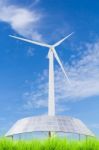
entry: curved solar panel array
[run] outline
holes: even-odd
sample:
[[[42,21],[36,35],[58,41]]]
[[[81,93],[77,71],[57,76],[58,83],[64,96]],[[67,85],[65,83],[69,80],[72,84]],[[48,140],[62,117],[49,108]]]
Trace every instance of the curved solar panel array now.
[[[48,132],[50,131],[59,132],[74,133],[83,135],[94,136],[94,134],[87,128],[83,122],[78,119],[70,117],[64,116],[39,116],[35,117],[30,117],[19,120],[18,120],[6,134],[5,136],[11,136],[24,133],[30,133],[34,131],[34,132],[38,131],[42,132],[41,131],[45,132],[48,131]]]

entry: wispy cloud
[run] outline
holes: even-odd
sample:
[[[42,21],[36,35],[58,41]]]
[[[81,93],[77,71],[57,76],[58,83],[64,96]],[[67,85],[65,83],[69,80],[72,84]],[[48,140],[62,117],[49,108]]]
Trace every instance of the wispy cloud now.
[[[19,34],[23,36],[27,37],[41,41],[42,40],[42,36],[38,31],[39,26],[42,16],[42,14],[35,10],[32,11],[32,10],[22,7],[11,4],[11,2],[9,3],[5,1],[1,1],[0,4],[0,21],[6,22],[6,23],[10,24],[10,25],[12,28],[14,30]],[[35,2],[37,2],[36,0]]]
[[[93,123],[95,124],[92,124],[89,126],[95,129],[99,129],[99,123]]]
[[[29,47],[27,51],[27,56],[34,56],[34,49],[30,47]]]
[[[93,43],[88,43],[84,45],[85,50],[82,52],[82,56],[79,60],[75,59],[76,60],[70,60],[72,61],[72,65],[71,66],[68,64],[64,65],[72,84],[72,86],[69,86],[69,85],[66,81],[64,76],[60,68],[55,69],[55,82],[56,102],[57,104],[61,102],[74,101],[84,100],[84,98],[99,95],[99,41],[97,41]],[[36,82],[36,88],[32,88],[33,91],[29,93],[27,97],[25,97],[26,99],[26,103],[25,105],[27,108],[32,107],[45,107],[47,106],[48,92],[48,72],[46,69],[41,76],[39,74],[38,79]],[[82,48],[80,47],[79,51],[82,51],[83,47],[82,45]]]
[[[69,86],[68,83],[65,82],[65,78],[64,78],[60,69],[56,70],[56,98],[59,102],[59,100],[70,101],[75,101],[82,100],[87,97],[99,95],[99,41],[96,42],[91,44],[89,43],[84,46],[86,48],[84,52],[83,54],[82,52],[82,57],[81,59],[77,61],[78,60],[71,62],[74,64],[71,66],[67,65],[65,66],[72,84],[72,86]],[[82,51],[82,49],[79,50]],[[65,83],[67,84],[64,84]]]

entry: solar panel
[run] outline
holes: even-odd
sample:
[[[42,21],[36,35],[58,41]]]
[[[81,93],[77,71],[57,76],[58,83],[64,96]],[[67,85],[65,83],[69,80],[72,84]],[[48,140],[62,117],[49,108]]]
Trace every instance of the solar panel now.
[[[36,132],[40,131],[47,132],[47,131],[58,132],[75,133],[84,135],[93,136],[95,135],[86,127],[86,125],[80,120],[75,118],[64,116],[38,116],[36,117],[32,116],[34,117],[23,118],[25,119],[18,120],[6,134],[5,136],[11,136],[22,133],[30,133],[34,131]]]

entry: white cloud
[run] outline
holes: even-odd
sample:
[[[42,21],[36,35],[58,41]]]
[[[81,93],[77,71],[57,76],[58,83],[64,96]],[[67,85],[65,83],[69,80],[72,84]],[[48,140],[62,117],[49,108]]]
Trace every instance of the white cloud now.
[[[41,91],[41,88],[42,84],[41,87],[40,85],[38,90],[40,90],[40,92],[39,93],[35,91],[33,91],[29,93],[28,92],[24,93],[23,97],[26,101],[26,105],[25,103],[24,107],[26,109],[38,108],[43,107],[43,108],[47,107],[47,98],[48,100],[47,95],[47,91],[46,89],[44,93],[43,89],[44,91],[44,87]],[[38,101],[37,99],[38,97]]]
[[[58,95],[59,94],[62,96],[61,92],[62,93],[64,93],[63,99],[79,100],[80,99],[87,97],[99,95],[99,41],[91,44],[86,44],[86,48],[87,48],[85,53],[82,58],[82,59],[75,63],[75,65],[69,68],[69,66],[67,67],[69,72],[69,75],[71,79],[72,85],[72,87],[67,86],[67,91],[65,86],[61,86],[65,83],[64,82],[63,80],[61,83],[59,79],[58,79],[55,86],[59,88],[55,91],[58,91]],[[62,89],[60,93],[59,91],[59,89]],[[60,74],[60,71],[59,72]]]
[[[99,123],[95,123],[95,124],[90,125],[90,127],[94,128],[95,129],[99,129]]]
[[[27,55],[30,56],[34,56],[34,49],[30,47],[29,49],[28,47]]]
[[[64,112],[72,110],[71,109],[71,108],[66,106],[60,105],[58,104],[56,108],[57,108],[56,111],[56,113],[60,113]]]
[[[59,67],[55,71],[55,85],[56,99],[55,99],[57,103],[58,104],[61,102],[74,101],[84,100],[85,98],[93,96],[99,96],[99,41],[97,41],[94,43],[85,44],[86,49],[85,50],[83,54],[82,52],[82,57],[81,59],[77,61],[77,59],[73,60],[71,66],[66,64],[65,67],[65,68],[67,71],[72,84],[72,86],[69,86],[69,85],[66,81],[64,76]],[[29,94],[26,100],[27,101],[25,105],[28,107],[28,106],[35,107],[45,107],[47,106],[48,94],[48,72],[46,69],[41,76],[38,76],[38,79],[35,84],[36,84],[35,88],[32,89],[33,91],[29,93]],[[59,105],[57,106],[60,107],[61,110],[62,104],[61,106]],[[63,108],[64,110],[62,111],[65,111],[65,107]],[[80,51],[82,50],[80,47]]]
[[[0,6],[0,21],[6,22],[6,23],[10,24],[13,30],[14,30],[21,35],[31,38],[33,38],[40,41],[41,39],[42,41],[42,36],[37,30],[39,27],[40,22],[41,18],[42,15],[40,14],[35,10],[32,11],[26,8],[13,5],[9,4],[6,2],[1,1]]]

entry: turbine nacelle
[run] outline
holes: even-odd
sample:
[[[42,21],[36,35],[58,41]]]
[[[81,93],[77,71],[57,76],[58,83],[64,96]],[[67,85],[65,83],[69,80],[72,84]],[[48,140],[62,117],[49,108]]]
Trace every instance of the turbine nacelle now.
[[[49,51],[52,51],[54,54],[53,50],[56,48],[54,46],[50,46]]]

